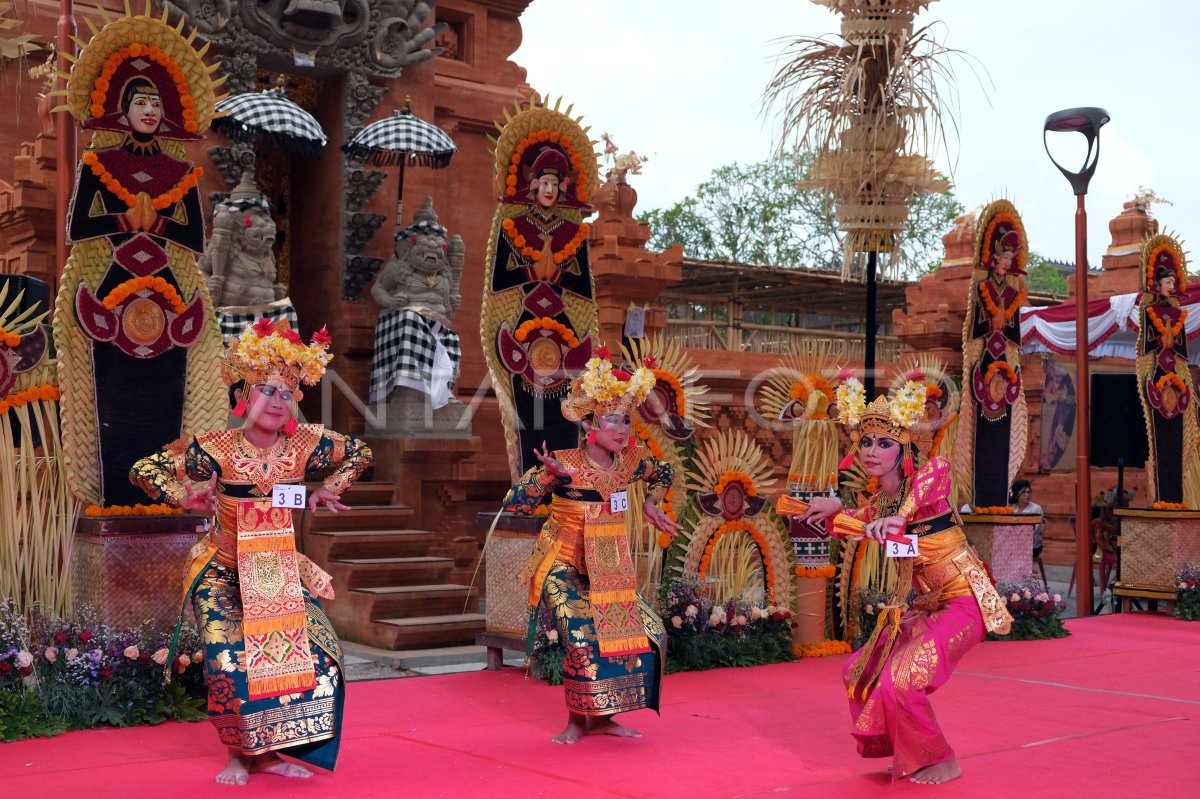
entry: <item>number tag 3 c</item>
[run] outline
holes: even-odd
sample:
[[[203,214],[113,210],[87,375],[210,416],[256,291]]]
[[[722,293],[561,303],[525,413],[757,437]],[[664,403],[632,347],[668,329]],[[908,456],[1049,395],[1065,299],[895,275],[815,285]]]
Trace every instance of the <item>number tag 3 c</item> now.
[[[615,514],[623,512],[628,509],[628,496],[627,491],[622,490],[610,494],[610,512]]]

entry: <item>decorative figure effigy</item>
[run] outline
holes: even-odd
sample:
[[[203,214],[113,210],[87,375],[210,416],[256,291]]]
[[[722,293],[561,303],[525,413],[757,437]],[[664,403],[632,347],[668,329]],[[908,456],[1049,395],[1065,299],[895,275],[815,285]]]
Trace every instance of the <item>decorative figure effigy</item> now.
[[[955,440],[955,480],[959,482],[964,496],[973,507],[1006,507],[1011,483],[1021,468],[1027,443],[1028,424],[1019,353],[1020,339],[1020,309],[1025,301],[1024,268],[1028,255],[1028,243],[1020,217],[1011,202],[997,199],[983,210],[977,228],[975,269],[970,286],[964,331],[962,408]]]
[[[215,518],[213,528],[191,551],[180,618],[190,601],[204,645],[209,716],[229,754],[229,762],[216,781],[229,784],[245,784],[252,769],[294,777],[311,776],[307,769],[278,759],[279,751],[310,765],[332,770],[338,756],[344,694],[344,673],[340,642],[317,598],[333,600],[332,578],[296,549],[294,505],[314,512],[320,503],[334,511],[349,510],[339,499],[371,463],[372,451],[353,435],[342,435],[317,424],[298,424],[294,404],[301,399],[301,385],[316,386],[331,359],[329,335],[322,329],[307,344],[286,324],[263,319],[236,337],[218,363],[235,415],[244,417],[242,428],[206,430],[180,439],[137,461],[127,478],[153,500]],[[333,469],[321,485],[306,496],[303,487],[309,474]],[[282,507],[272,500],[279,486],[292,488]]]
[[[423,206],[414,215],[413,223],[397,233],[395,252],[372,287],[372,296],[383,309],[376,326],[370,397],[372,403],[383,402],[396,387],[407,387],[428,395],[433,409],[439,409],[453,401],[453,390],[461,357],[460,339],[451,324],[461,302],[460,282],[465,259],[465,249],[460,235],[449,236],[447,229],[440,225],[430,197],[426,197]]]
[[[1186,258],[1179,242],[1169,235],[1159,234],[1146,239],[1141,250],[1143,290],[1139,303],[1139,331],[1136,367],[1139,394],[1142,403],[1150,446],[1147,470],[1149,502],[1184,503],[1193,508],[1200,506],[1200,457],[1197,440],[1200,435],[1194,409],[1194,387],[1189,368],[1187,334],[1184,328],[1188,313],[1179,303],[1186,281]]]
[[[674,474],[685,474],[688,443],[694,440],[696,428],[708,427],[707,388],[699,383],[700,371],[681,346],[658,333],[649,338],[633,339],[622,345],[622,353],[627,369],[645,366],[654,375],[655,384],[645,399],[634,408],[632,418],[634,436],[647,448],[652,456],[670,466]],[[640,483],[630,487],[630,544],[639,572],[639,586],[644,595],[651,595],[656,591],[662,571],[662,555],[672,539],[664,534],[653,534],[653,527],[641,519],[640,510],[646,494]],[[659,506],[668,517],[676,521],[685,499],[682,489],[671,488],[659,502]]]
[[[563,417],[580,424],[587,436],[583,444],[552,452],[544,448],[534,453],[540,464],[526,472],[505,497],[504,510],[530,514],[551,494],[550,513],[520,578],[529,585],[530,623],[528,646],[532,648],[540,605],[549,610],[566,651],[562,667],[569,723],[553,740],[572,744],[585,734],[638,735],[612,721],[614,714],[647,707],[658,711],[666,634],[661,620],[637,591],[636,575],[627,535],[628,486],[640,480],[647,484],[647,498],[639,515],[665,534],[672,535],[679,527],[658,506],[674,480],[671,468],[639,447],[631,426],[631,409],[645,401],[657,382],[651,370],[642,366],[630,372],[612,367],[606,347],[600,347],[582,374],[571,381],[568,395],[560,401]]]
[[[255,185],[253,170],[246,169],[230,196],[214,205],[211,236],[198,265],[205,279],[226,344],[247,326],[264,317],[277,321],[286,320],[294,327],[299,324],[296,312],[287,296],[287,287],[278,280],[274,249],[277,231],[269,203]]]
[[[486,268],[481,327],[483,347],[502,409],[511,471],[516,476],[538,463],[533,451],[545,442],[553,449],[573,447],[577,434],[574,424],[562,417],[552,400],[568,391],[571,378],[582,371],[591,356],[597,313],[587,241],[589,227],[582,219],[593,210],[587,202],[599,185],[598,166],[593,145],[577,119],[533,102],[508,118],[497,140],[495,185],[501,202],[494,218]]]
[[[942,782],[958,776],[959,765],[932,712],[928,696],[947,681],[967,650],[982,640],[988,632],[1007,633],[1013,621],[982,563],[967,541],[955,510],[949,505],[951,464],[938,455],[924,461],[911,433],[927,413],[925,379],[910,379],[889,397],[880,396],[868,405],[862,385],[852,378],[841,381],[837,391],[838,420],[847,426],[852,443],[851,456],[874,483],[856,507],[847,511],[839,498],[815,497],[809,503],[785,496],[776,501],[779,512],[820,520],[837,536],[866,537],[887,547],[899,564],[895,588],[880,608],[874,628],[864,645],[848,661],[842,674],[850,700],[854,736],[863,757],[893,757],[892,781],[915,775],[916,782]],[[916,597],[909,608],[909,594],[914,588]]]
[[[135,458],[188,430],[221,427],[226,412],[217,366],[222,344],[208,292],[195,260],[204,247],[204,224],[197,184],[203,171],[186,161],[183,142],[200,140],[213,115],[216,98],[210,68],[177,28],[149,16],[126,16],[107,23],[81,50],[67,82],[65,107],[94,135],[79,168],[67,227],[72,246],[62,279],[53,320],[62,391],[63,439],[75,493],[82,500],[107,506],[136,504],[140,496],[125,477]]]

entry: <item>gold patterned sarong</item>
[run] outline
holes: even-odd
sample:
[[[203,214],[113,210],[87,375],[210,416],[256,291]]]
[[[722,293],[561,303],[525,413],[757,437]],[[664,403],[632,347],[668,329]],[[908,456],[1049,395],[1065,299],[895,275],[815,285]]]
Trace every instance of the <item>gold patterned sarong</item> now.
[[[291,510],[284,508],[272,508],[270,498],[234,500],[222,497],[217,514],[226,518],[232,515],[237,536],[237,565],[244,616],[243,628],[247,661],[247,677],[250,699],[257,699],[310,690],[315,686],[310,644],[306,630],[305,606],[300,576],[300,555],[296,552]]]

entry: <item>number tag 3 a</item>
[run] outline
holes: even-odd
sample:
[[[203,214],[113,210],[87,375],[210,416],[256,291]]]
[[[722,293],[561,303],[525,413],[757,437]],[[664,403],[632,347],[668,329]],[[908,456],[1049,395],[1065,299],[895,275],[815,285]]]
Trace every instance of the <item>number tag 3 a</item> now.
[[[622,490],[610,494],[610,512],[614,514],[624,512],[628,510],[628,496],[627,491]]]
[[[302,509],[306,506],[307,487],[303,485],[279,484],[272,489],[272,507],[296,510]]]
[[[898,542],[890,540],[886,541],[886,553],[888,558],[914,558],[918,556],[918,536],[914,534],[906,534],[907,544],[902,544]]]

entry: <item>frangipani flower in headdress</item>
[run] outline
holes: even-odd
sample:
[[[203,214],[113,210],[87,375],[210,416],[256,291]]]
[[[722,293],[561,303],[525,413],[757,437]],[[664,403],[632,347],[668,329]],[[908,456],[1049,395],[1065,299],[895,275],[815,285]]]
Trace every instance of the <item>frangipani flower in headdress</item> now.
[[[596,350],[593,356],[587,363],[584,372],[572,381],[568,396],[562,400],[562,412],[564,417],[572,421],[579,421],[590,415],[601,415],[619,412],[628,413],[632,408],[646,399],[655,386],[656,379],[652,370],[641,365],[631,373],[614,367],[609,358],[611,354],[605,345]]]
[[[273,381],[278,381],[296,393],[297,400],[303,396],[297,391],[299,384],[315,386],[325,373],[326,367],[333,357],[327,350],[332,341],[325,327],[314,333],[307,345],[286,321],[274,322],[264,317],[252,326],[247,326],[231,343],[222,360],[222,375],[229,386],[243,379],[247,386]]]
[[[861,437],[873,433],[884,435],[897,441],[906,447],[912,444],[910,430],[924,418],[927,388],[924,380],[908,380],[889,397],[883,394],[865,406],[865,390],[856,378],[850,376],[840,381],[838,389],[839,421],[848,427],[853,446],[852,450],[840,464],[841,469],[849,468],[857,451]],[[911,475],[913,468],[911,451],[904,459],[904,472]]]

